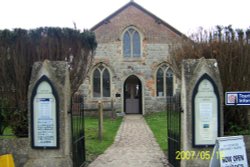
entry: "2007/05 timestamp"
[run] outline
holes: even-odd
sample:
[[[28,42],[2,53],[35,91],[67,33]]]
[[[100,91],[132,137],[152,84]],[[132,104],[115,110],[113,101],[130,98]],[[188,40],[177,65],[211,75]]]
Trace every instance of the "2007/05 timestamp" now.
[[[181,151],[176,151],[176,160],[195,160],[199,159],[204,160],[211,160],[212,156],[212,152],[210,151],[193,151],[183,150]],[[222,159],[224,156],[224,151],[216,151],[215,153],[216,159]]]

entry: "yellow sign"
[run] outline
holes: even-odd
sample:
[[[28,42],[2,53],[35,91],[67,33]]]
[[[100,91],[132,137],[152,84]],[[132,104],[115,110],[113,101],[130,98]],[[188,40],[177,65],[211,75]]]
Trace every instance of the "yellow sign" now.
[[[8,154],[0,156],[0,167],[15,167],[15,166],[12,154]]]

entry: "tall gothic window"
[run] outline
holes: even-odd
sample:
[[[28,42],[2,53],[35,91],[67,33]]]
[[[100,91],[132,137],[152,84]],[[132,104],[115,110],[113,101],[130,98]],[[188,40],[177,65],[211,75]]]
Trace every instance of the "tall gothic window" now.
[[[124,33],[123,38],[123,51],[124,57],[140,57],[141,55],[141,39],[140,35],[137,30],[133,29],[135,28],[130,28]]]
[[[93,96],[96,97],[110,97],[110,74],[107,68],[102,65],[100,65],[94,70],[93,75]]]
[[[156,79],[157,79],[156,83],[157,89],[156,87],[157,95],[158,96],[173,96],[173,72],[168,66],[164,65],[162,65],[157,71],[156,75]]]
[[[164,71],[160,68],[157,72],[157,96],[163,96],[164,88]]]
[[[166,72],[166,95],[169,96],[173,96],[173,72],[169,67],[168,70]]]

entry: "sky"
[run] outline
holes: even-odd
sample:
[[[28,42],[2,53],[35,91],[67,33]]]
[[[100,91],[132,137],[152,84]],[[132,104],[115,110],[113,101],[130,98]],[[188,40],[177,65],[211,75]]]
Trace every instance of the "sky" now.
[[[74,22],[76,25],[79,30],[89,29],[120,8],[129,2],[131,0],[0,0],[0,29],[6,29],[20,28],[29,29],[46,26],[61,27],[67,27],[74,28]],[[218,25],[226,26],[231,25],[236,28],[246,29],[250,27],[250,0],[133,0],[137,3],[181,32],[187,35],[196,31],[200,26],[208,30]]]

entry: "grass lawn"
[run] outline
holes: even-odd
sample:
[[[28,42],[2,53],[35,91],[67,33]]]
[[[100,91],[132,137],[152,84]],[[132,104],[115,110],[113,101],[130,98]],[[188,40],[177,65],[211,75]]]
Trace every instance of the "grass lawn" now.
[[[6,139],[15,138],[15,135],[13,133],[11,128],[9,127],[5,128],[5,129],[2,136],[0,136],[0,139]]]
[[[93,117],[85,117],[85,133],[86,141],[85,139],[86,149],[86,157],[87,161],[93,161],[96,157],[104,152],[113,142],[117,131],[121,123],[122,119],[121,117],[116,118],[118,119],[113,120],[109,118],[104,118],[104,124],[103,137],[103,141],[100,141],[98,138],[98,119]]]
[[[167,115],[166,111],[162,112],[159,112],[150,114],[145,116],[145,119],[152,131],[153,132],[156,139],[161,148],[164,152],[166,152],[168,148],[167,141]]]

